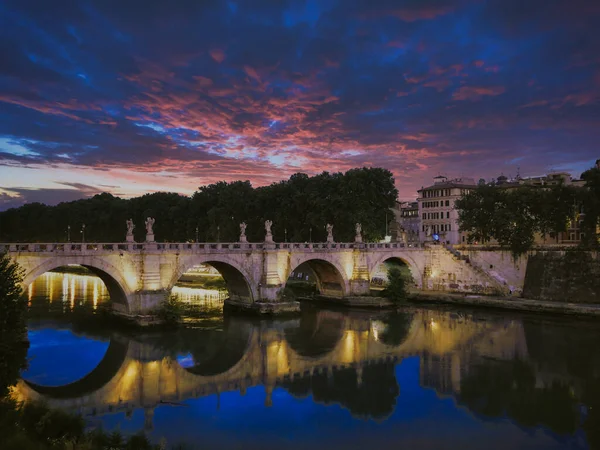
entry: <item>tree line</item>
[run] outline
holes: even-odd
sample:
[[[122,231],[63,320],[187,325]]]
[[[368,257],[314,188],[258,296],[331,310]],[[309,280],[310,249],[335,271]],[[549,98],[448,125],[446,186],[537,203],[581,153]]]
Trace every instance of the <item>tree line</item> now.
[[[492,183],[488,184],[482,183],[455,203],[459,213],[459,222],[460,230],[469,234],[469,242],[479,242],[483,243],[495,240],[498,244],[511,250],[515,256],[525,253],[534,246],[536,235],[547,235],[553,238],[566,231],[572,221],[577,221],[583,234],[582,247],[597,248],[599,244],[600,208],[600,168],[595,167],[580,175],[586,184],[582,186],[576,186],[560,184],[549,187],[529,186],[525,185],[515,188],[505,189]]]
[[[239,238],[239,223],[246,222],[248,241],[261,242],[265,237],[264,220],[273,220],[272,232],[276,242],[324,242],[326,237],[325,225],[331,222],[336,241],[354,241],[356,222],[362,223],[363,237],[366,241],[377,241],[385,235],[386,215],[398,196],[392,172],[381,168],[358,168],[342,173],[324,172],[312,177],[302,173],[294,174],[287,180],[262,187],[253,187],[249,181],[220,182],[200,187],[192,196],[161,192],[125,199],[105,193],[86,199],[63,203],[53,206],[37,203],[26,204],[0,213],[0,242],[66,242],[70,236],[71,242],[121,242],[125,240],[126,220],[130,218],[135,222],[134,237],[139,243],[145,240],[145,217],[155,217],[154,231],[157,241],[174,242],[197,241],[204,242],[236,242]]]

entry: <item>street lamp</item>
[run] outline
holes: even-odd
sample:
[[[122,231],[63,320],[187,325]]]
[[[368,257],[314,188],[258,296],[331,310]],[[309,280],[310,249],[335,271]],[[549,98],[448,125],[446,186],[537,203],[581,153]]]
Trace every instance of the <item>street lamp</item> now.
[[[313,243],[312,242],[312,227],[310,227],[309,230],[309,242]]]
[[[71,228],[69,224],[67,227],[67,242],[70,242],[71,240],[70,236],[70,232]]]
[[[287,228],[285,228],[284,232],[285,238],[284,240],[287,244]]]
[[[198,236],[199,232],[199,227],[196,227],[195,231],[196,235],[196,242],[197,244],[199,240]]]
[[[217,242],[220,242],[220,226],[217,226]]]
[[[80,232],[81,232],[82,236],[82,243],[85,243],[85,224],[82,224],[82,228]]]

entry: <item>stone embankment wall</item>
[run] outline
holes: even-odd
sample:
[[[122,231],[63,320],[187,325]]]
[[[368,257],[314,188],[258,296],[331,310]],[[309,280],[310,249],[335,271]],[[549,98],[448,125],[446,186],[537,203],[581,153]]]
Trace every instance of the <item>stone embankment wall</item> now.
[[[473,266],[481,269],[500,284],[506,286],[512,295],[519,296],[522,294],[524,285],[529,254],[523,255],[515,259],[510,251],[498,250],[485,250],[466,246],[455,248],[470,261]]]
[[[530,256],[528,261],[523,294],[525,298],[563,302],[600,304],[600,253],[572,250],[568,251],[551,251],[539,252]]]

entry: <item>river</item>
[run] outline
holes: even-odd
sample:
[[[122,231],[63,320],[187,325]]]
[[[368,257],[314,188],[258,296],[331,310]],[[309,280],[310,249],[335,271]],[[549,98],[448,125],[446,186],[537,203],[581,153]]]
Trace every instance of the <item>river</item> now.
[[[407,448],[412,449],[600,448],[600,331],[597,322],[546,316],[499,313],[482,310],[409,307],[395,314],[304,307],[301,318],[271,321],[226,317],[205,328],[193,322],[176,331],[135,332],[89,326],[70,319],[72,314],[91,315],[109,302],[106,290],[97,278],[85,275],[47,274],[37,280],[27,292],[34,314],[29,322],[29,366],[13,392],[19,400],[43,400],[50,406],[82,414],[89,426],[135,434],[143,430],[153,442],[184,443],[192,448],[255,449]],[[183,294],[194,299],[194,292],[185,287]]]

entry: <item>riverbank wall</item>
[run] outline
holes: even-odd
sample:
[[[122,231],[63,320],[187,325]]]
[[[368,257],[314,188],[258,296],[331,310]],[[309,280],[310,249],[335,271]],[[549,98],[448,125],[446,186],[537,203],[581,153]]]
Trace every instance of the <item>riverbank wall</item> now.
[[[523,296],[527,298],[564,303],[600,304],[600,253],[572,250],[567,251],[541,251],[529,256],[524,283]]]

